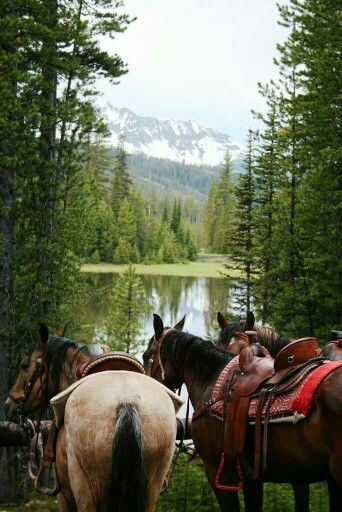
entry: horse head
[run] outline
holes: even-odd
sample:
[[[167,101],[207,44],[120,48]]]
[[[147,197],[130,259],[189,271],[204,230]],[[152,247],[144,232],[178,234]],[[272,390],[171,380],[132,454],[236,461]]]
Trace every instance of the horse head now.
[[[45,391],[47,379],[47,367],[44,358],[49,337],[49,333],[45,324],[41,324],[39,330],[39,340],[30,352],[23,357],[20,366],[20,371],[14,384],[9,392],[8,398],[5,402],[5,411],[8,418],[13,420],[17,414],[20,414],[34,411],[42,407],[45,400]]]
[[[175,324],[173,328],[169,326],[164,326],[162,318],[159,315],[155,314],[153,316],[154,320],[153,322],[154,334],[149,341],[148,346],[143,355],[144,367],[146,374],[165,384],[168,388],[175,389],[180,386],[178,377],[165,358],[162,352],[163,344],[164,340],[168,333],[175,331],[182,331],[185,320],[185,315],[179,322]]]
[[[255,320],[254,314],[251,312],[248,313],[245,320],[235,321],[230,322],[223,316],[221,312],[217,312],[217,319],[220,329],[218,341],[216,344],[221,349],[236,355],[240,353],[242,349],[249,345],[250,342],[246,338],[242,336],[242,333],[249,331],[254,332]]]
[[[66,388],[76,380],[76,365],[88,360],[91,355],[90,347],[81,345],[64,337],[66,326],[56,335],[50,335],[47,326],[41,323],[39,330],[39,340],[27,355],[23,357],[20,367],[20,371],[5,403],[5,410],[8,418],[12,419],[19,414],[26,414],[47,406],[51,397]]]

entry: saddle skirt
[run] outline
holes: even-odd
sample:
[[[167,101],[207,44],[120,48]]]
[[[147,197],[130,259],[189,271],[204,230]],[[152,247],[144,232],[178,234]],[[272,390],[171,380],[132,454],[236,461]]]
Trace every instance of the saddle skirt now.
[[[261,413],[261,420],[264,421],[266,410],[269,423],[289,422],[295,423],[303,419],[309,414],[315,391],[323,379],[330,373],[342,364],[336,364],[336,362],[326,361],[315,360],[312,365],[307,365],[307,371],[304,369],[300,379],[282,393],[272,396],[272,402],[269,404],[270,397],[267,398],[263,405]],[[225,398],[227,390],[227,380],[231,374],[237,370],[239,366],[239,356],[235,356],[222,371],[217,380],[212,392],[210,413],[221,419],[223,418],[225,405]],[[254,424],[258,409],[260,400],[260,389],[251,394],[248,410],[248,420],[250,424]],[[305,407],[303,404],[305,399]]]
[[[54,396],[50,401],[52,407],[54,412],[54,417],[57,428],[60,428],[63,424],[65,408],[68,400],[74,390],[90,379],[95,379],[98,377],[98,373],[94,373],[88,375],[73,383],[68,388]],[[156,381],[155,382],[159,385],[161,389],[167,392],[173,403],[176,414],[177,413],[185,401],[182,398],[162,384]],[[132,372],[125,370],[114,370],[122,375],[122,379],[126,379],[124,378]],[[102,371],[101,374],[111,374],[113,370],[109,370],[107,371]],[[143,376],[147,379],[151,377]]]
[[[282,349],[274,360],[266,350],[256,344],[247,347],[237,356],[230,361],[220,374],[214,387],[210,401],[202,404],[194,411],[193,421],[205,414],[213,415],[223,421],[222,456],[215,478],[215,487],[224,490],[241,490],[243,483],[243,473],[241,469],[241,458],[244,452],[248,422],[254,424],[254,454],[253,479],[260,478],[260,471],[265,472],[267,465],[268,423],[290,421],[294,423],[303,418],[310,412],[314,394],[322,380],[339,366],[336,363],[317,357],[318,349],[317,339],[305,338],[293,342]],[[224,467],[226,472],[226,482],[220,481]]]

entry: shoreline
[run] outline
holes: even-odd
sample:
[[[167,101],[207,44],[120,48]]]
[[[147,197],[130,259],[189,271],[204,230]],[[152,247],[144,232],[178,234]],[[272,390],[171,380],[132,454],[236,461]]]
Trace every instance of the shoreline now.
[[[185,276],[183,277],[195,277],[224,278],[222,273],[227,271],[223,264],[224,259],[222,257],[222,261],[202,261],[198,260],[194,262],[169,264],[153,264],[149,265],[143,264],[134,264],[137,274],[154,275]],[[128,265],[119,265],[104,263],[93,264],[89,263],[81,266],[81,272],[86,273],[121,273]],[[239,271],[232,269],[230,271],[233,277],[239,277]]]

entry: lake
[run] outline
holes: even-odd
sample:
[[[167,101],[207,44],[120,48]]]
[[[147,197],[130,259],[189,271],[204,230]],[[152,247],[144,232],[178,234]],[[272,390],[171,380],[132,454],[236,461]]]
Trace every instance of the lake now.
[[[225,279],[199,277],[140,275],[144,286],[147,298],[152,304],[151,313],[142,317],[143,323],[140,338],[147,341],[153,334],[153,322],[152,313],[158,313],[162,318],[165,325],[173,325],[186,314],[185,330],[201,337],[208,337],[217,338],[217,326],[216,315],[219,310],[224,312],[228,309],[234,312],[235,306],[233,290],[229,289]],[[111,300],[111,292],[118,275],[111,273],[85,273],[84,277],[89,287],[89,297],[81,314],[80,323],[89,327],[89,333],[103,334],[107,316],[114,306]]]

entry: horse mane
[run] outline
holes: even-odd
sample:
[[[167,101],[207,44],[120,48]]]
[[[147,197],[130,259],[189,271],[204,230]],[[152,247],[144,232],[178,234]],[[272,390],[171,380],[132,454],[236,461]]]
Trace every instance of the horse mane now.
[[[212,342],[190,334],[175,330],[170,332],[165,338],[162,348],[162,352],[172,365],[176,365],[186,372],[197,376],[196,379],[199,383],[205,383],[209,381],[231,360],[233,356],[215,346]]]
[[[50,335],[46,348],[44,356],[44,362],[48,365],[50,382],[53,389],[57,389],[66,353],[69,348],[73,347],[76,351],[74,358],[81,352],[85,353],[87,355],[91,356],[91,351],[88,346],[71,340],[69,339],[53,335]]]
[[[279,334],[273,327],[268,324],[259,325],[255,324],[254,329],[258,335],[258,339],[259,343],[265,347],[270,353],[272,357],[275,357],[282,348],[292,341],[292,340],[286,337]]]
[[[224,346],[227,347],[230,342],[234,336],[236,332],[244,326],[244,321],[239,321],[231,322],[226,325],[221,331],[219,335],[219,343]]]

